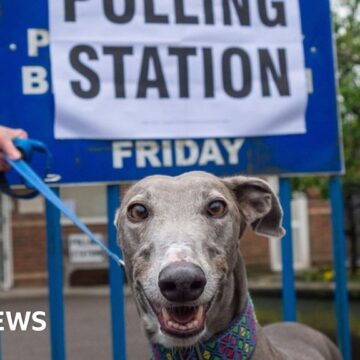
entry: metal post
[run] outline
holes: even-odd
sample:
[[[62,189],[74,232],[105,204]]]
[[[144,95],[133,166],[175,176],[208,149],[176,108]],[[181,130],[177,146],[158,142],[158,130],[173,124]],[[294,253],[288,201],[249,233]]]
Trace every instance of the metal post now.
[[[65,347],[64,311],[63,288],[63,255],[60,220],[60,211],[50,203],[46,201],[46,219],[47,241],[48,276],[50,323],[51,357],[52,360],[66,360]],[[59,188],[53,188],[54,193],[59,196],[60,193]]]
[[[284,214],[283,221],[283,225],[286,231],[286,235],[281,239],[282,261],[282,276],[283,298],[283,317],[285,321],[296,321],[296,301],[295,280],[293,264],[292,228],[291,225],[291,184],[289,178],[280,178],[279,191],[280,199]]]
[[[124,308],[124,294],[123,290],[124,282],[124,270],[116,264],[112,259],[109,259],[109,271],[110,293],[111,312],[112,336],[112,340],[113,360],[126,360],[126,334]],[[109,249],[120,257],[121,257],[121,252],[117,242],[117,238],[116,229],[113,223],[116,211],[120,205],[120,189],[118,185],[108,185],[107,190],[108,227],[108,241]]]
[[[333,265],[335,273],[335,301],[337,325],[337,336],[339,344],[344,360],[351,360],[351,343],[349,317],[347,283],[346,260],[346,248],[344,226],[344,214],[342,188],[341,181],[339,176],[334,176],[330,178],[330,192],[332,212],[332,230],[333,234],[332,238],[333,244]]]

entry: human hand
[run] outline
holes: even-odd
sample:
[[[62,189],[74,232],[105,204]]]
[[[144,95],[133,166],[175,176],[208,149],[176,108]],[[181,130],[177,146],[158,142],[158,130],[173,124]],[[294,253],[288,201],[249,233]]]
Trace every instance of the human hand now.
[[[25,130],[19,129],[12,129],[4,126],[0,126],[0,171],[7,171],[11,168],[5,160],[5,155],[7,155],[10,159],[14,160],[18,160],[21,156],[21,152],[15,147],[12,141],[15,138],[21,138],[26,139],[28,136]]]

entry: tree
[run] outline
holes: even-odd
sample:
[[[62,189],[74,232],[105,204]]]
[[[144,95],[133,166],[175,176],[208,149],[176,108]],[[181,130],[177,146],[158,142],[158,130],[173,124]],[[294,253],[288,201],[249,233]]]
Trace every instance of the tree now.
[[[344,177],[344,190],[345,194],[349,194],[352,190],[354,185],[358,185],[360,190],[360,0],[338,0],[334,5],[333,18],[337,52],[338,72],[337,76],[339,85],[339,106],[343,135],[345,164],[346,168],[346,173]],[[323,177],[306,177],[308,178],[294,179],[294,188],[298,190],[305,190],[309,187],[317,187],[325,197],[327,193],[327,178]]]
[[[336,42],[337,46],[339,85],[339,100],[340,112],[343,130],[344,152],[346,168],[346,174],[344,177],[344,189],[346,193],[350,192],[353,185],[357,183],[360,187],[360,20],[360,0],[342,0],[339,5],[339,11],[334,13]]]

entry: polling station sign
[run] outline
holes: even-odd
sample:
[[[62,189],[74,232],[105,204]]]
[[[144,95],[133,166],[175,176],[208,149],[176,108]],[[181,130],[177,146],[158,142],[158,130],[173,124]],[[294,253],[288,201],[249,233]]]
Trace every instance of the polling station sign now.
[[[49,0],[49,19],[51,39],[52,77],[55,98],[55,137],[59,139],[148,139],[226,137],[302,134],[306,132],[305,116],[307,97],[303,42],[298,0],[274,1],[264,0],[125,0]]]
[[[49,30],[50,0],[12,0],[3,2],[0,17],[0,124],[9,126],[25,128],[31,137],[44,141],[53,155],[52,172],[61,176],[60,184],[97,183],[113,183],[136,180],[152,174],[176,175],[193,170],[208,171],[220,176],[241,173],[251,175],[270,175],[337,174],[344,172],[337,112],[333,38],[331,30],[330,1],[299,0],[302,35],[302,45],[308,82],[307,106],[305,115],[306,133],[250,137],[237,136],[173,139],[113,139],[115,141],[90,139],[57,139],[54,135],[54,95],[58,104],[59,97],[51,75],[50,63],[58,61],[50,53],[49,39],[54,37]],[[284,14],[289,25],[288,6],[293,1],[266,0],[266,11],[260,18],[258,0],[250,0],[250,23],[254,25],[253,16],[259,22],[265,19],[279,22]],[[276,74],[281,74],[276,56],[272,56],[274,71],[267,69],[271,94],[268,101],[272,101],[273,94],[279,94],[279,87],[274,79]],[[98,76],[102,75],[96,66],[106,57],[99,51],[95,60],[81,54],[80,61]],[[71,80],[80,85],[83,91],[91,89],[92,82],[78,71],[73,71]],[[211,22],[211,10],[204,13],[190,12],[189,0],[184,2],[184,14],[197,16],[200,23]],[[74,11],[69,14],[75,18],[86,13],[84,6],[95,0],[74,0]],[[223,26],[224,15],[218,4],[213,10],[215,26]],[[229,2],[232,25],[225,25],[229,28],[240,22],[234,2]],[[238,117],[239,122],[262,111],[264,106],[261,102],[253,107],[245,117]],[[114,12],[119,16],[125,12],[124,0],[114,0]],[[40,175],[44,170],[44,162],[35,156],[31,163]],[[161,3],[166,1],[153,1],[155,15],[166,15]],[[22,184],[21,180],[13,171],[6,175],[11,184]],[[96,0],[100,5],[97,16],[104,16],[105,4],[112,1]],[[99,123],[104,124],[108,109],[104,107]],[[124,56],[124,71],[128,72],[127,66],[132,57]],[[175,22],[176,12],[167,14],[170,23]],[[108,80],[114,100],[113,74]],[[86,104],[90,112],[95,111],[90,98]],[[108,55],[109,70],[113,69],[113,57]],[[275,106],[269,110],[269,117],[280,110]],[[157,95],[160,90],[149,87],[148,92]],[[189,56],[189,72],[194,71],[190,61],[194,58]],[[150,63],[150,76],[154,76],[153,63]],[[124,119],[124,111],[119,111],[119,121]],[[216,81],[214,86],[222,88],[224,83]],[[165,80],[169,77],[161,63]],[[246,50],[244,41],[236,44]],[[62,4],[73,4],[64,0],[58,0]],[[88,39],[80,42],[89,47]],[[293,86],[289,80],[289,89],[292,94]],[[69,108],[72,114],[80,109]],[[178,59],[167,55],[168,61]],[[272,44],[273,39],[267,39],[266,43]],[[132,94],[126,86],[126,95]],[[63,59],[68,62],[69,52]],[[252,65],[253,71],[259,71],[257,67]],[[243,14],[242,24],[247,24]],[[253,83],[252,89],[261,85]],[[179,90],[176,82],[171,85]],[[64,19],[63,11],[58,19]],[[213,45],[200,43],[202,47]],[[247,4],[239,0],[236,4]],[[189,92],[193,91],[189,81]],[[107,86],[101,83],[101,89]],[[139,133],[144,130],[139,126]],[[67,35],[71,39],[74,34]]]

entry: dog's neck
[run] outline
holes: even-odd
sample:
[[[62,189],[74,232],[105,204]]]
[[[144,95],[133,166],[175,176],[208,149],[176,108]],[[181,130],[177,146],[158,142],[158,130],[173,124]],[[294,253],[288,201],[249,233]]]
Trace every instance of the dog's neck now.
[[[250,359],[254,351],[256,345],[257,335],[256,331],[257,325],[256,317],[252,301],[249,295],[247,295],[247,301],[244,309],[240,315],[232,321],[228,328],[206,341],[197,343],[195,347],[180,349],[168,349],[161,345],[157,344],[152,344],[152,360],[192,360],[219,359],[225,358],[230,359],[240,359],[245,360]]]
[[[214,306],[209,317],[207,319],[207,334],[217,334],[228,328],[229,324],[241,314],[245,308],[247,300],[248,288],[245,264],[242,256],[240,252],[237,253],[237,258],[232,271],[221,285],[213,302]]]

